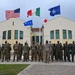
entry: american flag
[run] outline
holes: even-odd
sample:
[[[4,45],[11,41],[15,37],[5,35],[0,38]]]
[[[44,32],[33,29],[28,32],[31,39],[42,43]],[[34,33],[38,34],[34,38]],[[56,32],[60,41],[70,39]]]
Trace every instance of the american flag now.
[[[19,18],[20,16],[20,8],[19,8],[15,10],[6,10],[6,20],[8,20],[10,18]]]

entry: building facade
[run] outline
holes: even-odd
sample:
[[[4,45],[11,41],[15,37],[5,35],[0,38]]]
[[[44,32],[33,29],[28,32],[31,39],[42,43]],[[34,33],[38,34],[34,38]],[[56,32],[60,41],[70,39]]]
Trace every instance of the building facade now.
[[[31,39],[30,35],[31,31],[31,27],[28,27],[24,26],[23,22],[24,24],[24,21],[23,20],[15,18],[11,18],[2,22],[0,22],[0,43],[1,45],[5,43],[6,40],[10,45],[11,43],[11,47],[13,47],[13,44],[17,41],[22,44],[24,44],[26,41],[29,45],[30,47],[31,43]]]
[[[75,21],[70,20],[63,17],[58,17],[56,18],[55,18],[51,20],[44,24],[42,28],[35,28],[24,26],[24,24],[22,24],[26,21],[16,18],[11,18],[7,20],[0,22],[0,43],[1,45],[5,43],[5,41],[6,41],[11,44],[12,48],[13,46],[13,44],[17,41],[22,44],[24,44],[26,41],[29,45],[30,47],[32,43],[35,42],[36,44],[42,42],[44,45],[46,40],[53,42],[51,43],[57,43],[57,41],[61,41],[59,42],[64,43],[67,41],[69,42],[67,43],[72,43],[72,41],[75,41]]]
[[[53,43],[57,43],[57,41],[60,41],[60,43],[66,43],[64,42],[68,41],[68,43],[72,43],[72,41],[75,41],[75,21],[70,20],[63,17],[58,17],[49,21],[45,24],[43,26],[43,41],[44,39],[43,43],[45,43],[46,40],[51,41]]]
[[[42,42],[42,28],[32,28],[32,33],[31,40],[32,44],[33,42],[37,44],[40,44],[38,43]]]

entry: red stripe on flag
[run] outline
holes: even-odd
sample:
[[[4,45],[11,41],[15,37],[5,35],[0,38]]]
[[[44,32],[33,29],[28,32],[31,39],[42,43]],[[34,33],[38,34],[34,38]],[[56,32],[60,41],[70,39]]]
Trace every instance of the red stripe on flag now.
[[[10,18],[16,18],[20,17],[20,13],[14,13],[14,10],[6,10],[6,19],[8,20]]]
[[[28,10],[27,13],[27,17],[32,16],[32,10]]]

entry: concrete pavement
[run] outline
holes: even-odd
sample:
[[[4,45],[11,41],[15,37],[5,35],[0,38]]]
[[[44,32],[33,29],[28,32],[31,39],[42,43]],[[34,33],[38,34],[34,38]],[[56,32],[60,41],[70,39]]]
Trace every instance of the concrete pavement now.
[[[18,74],[19,75],[75,75],[75,62],[71,63],[73,62],[56,62],[44,63],[34,62],[29,65],[31,66],[29,66]]]
[[[19,75],[75,75],[75,62],[52,62],[48,63],[40,62],[30,62],[32,61],[26,62],[21,61],[17,62],[12,62],[12,59],[10,62],[6,62],[5,60],[5,62],[1,62],[1,61],[0,59],[0,64],[30,64],[30,66],[29,66],[18,74]]]
[[[11,58],[11,61],[7,62],[8,61],[3,62],[2,63],[0,59],[0,64],[30,64],[27,68],[20,72],[18,75],[75,75],[75,62],[54,62],[56,61],[48,63],[40,62],[30,62],[32,61],[25,62],[21,61],[17,62],[13,62]]]

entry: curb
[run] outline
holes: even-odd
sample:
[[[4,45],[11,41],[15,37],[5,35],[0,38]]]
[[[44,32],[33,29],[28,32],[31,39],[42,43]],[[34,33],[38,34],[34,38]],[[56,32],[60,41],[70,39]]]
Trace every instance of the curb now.
[[[33,66],[33,64],[30,64],[30,65],[19,73],[16,75],[24,75],[27,70]]]

